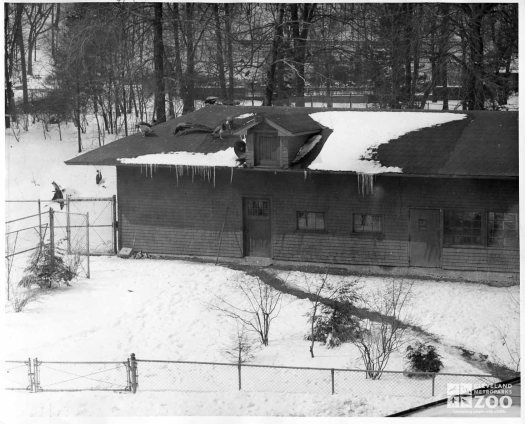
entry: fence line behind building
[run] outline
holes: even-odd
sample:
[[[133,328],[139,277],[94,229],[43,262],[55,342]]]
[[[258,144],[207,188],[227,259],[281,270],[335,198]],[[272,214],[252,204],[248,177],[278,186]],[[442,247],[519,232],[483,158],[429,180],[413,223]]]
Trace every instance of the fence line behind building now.
[[[86,215],[88,212],[90,217],[89,236],[90,243],[89,250],[91,255],[115,254],[118,248],[117,223],[117,207],[116,196],[106,197],[75,197],[68,195],[64,199],[57,201],[50,201],[38,199],[18,200],[6,200],[6,214],[7,220],[12,220],[43,213],[47,213],[51,207],[57,212],[65,213],[65,219],[61,221],[59,226],[63,228],[66,238],[70,235],[75,223],[71,221],[71,214],[77,214]]]

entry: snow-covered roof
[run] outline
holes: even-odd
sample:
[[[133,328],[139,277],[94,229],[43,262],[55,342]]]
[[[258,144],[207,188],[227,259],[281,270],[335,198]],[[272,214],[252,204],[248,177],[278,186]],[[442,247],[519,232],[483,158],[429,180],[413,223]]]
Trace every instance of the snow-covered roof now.
[[[469,112],[387,111],[329,110],[322,108],[296,108],[209,106],[154,127],[154,135],[147,137],[135,134],[69,160],[67,164],[118,165],[181,165],[211,167],[235,167],[239,165],[233,148],[240,136],[233,131],[227,131],[221,137],[202,131],[173,134],[180,125],[189,123],[212,129],[231,117],[241,130],[252,119],[262,119],[272,122],[292,134],[321,133],[323,138],[302,158],[292,165],[293,169],[374,174],[383,173],[397,173],[427,175],[508,176],[518,176],[518,114],[514,112]]]
[[[232,147],[213,153],[176,152],[160,153],[143,155],[133,158],[120,158],[119,161],[123,164],[156,165],[186,165],[191,166],[224,167],[237,167],[236,155]]]
[[[407,112],[399,113],[375,111],[358,112],[352,111],[331,111],[327,112],[319,112],[309,115],[315,120],[333,131],[326,141],[321,151],[308,168],[314,170],[345,171],[352,171],[361,173],[374,174],[388,172],[403,172],[400,167],[385,167],[379,162],[371,159],[371,153],[380,145],[396,139],[409,132],[466,118],[465,114],[443,113]]]

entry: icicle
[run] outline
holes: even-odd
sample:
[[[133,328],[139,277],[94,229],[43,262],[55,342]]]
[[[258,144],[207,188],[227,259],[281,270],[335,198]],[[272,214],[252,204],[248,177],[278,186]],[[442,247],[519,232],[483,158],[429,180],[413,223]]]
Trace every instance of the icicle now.
[[[358,192],[359,194],[363,196],[373,194],[374,188],[374,174],[358,173],[357,172]]]
[[[230,183],[231,185],[233,180],[233,175],[234,169],[232,166],[231,170]]]

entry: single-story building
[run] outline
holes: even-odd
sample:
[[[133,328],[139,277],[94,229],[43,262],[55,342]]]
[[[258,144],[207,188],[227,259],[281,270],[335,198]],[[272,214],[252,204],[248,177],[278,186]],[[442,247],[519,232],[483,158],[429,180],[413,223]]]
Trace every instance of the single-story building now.
[[[342,265],[361,271],[452,278],[461,278],[509,283],[519,281],[518,113],[481,111],[453,112],[335,110],[329,109],[223,106],[213,105],[155,126],[149,135],[134,134],[67,161],[69,165],[114,165],[117,169],[119,245],[154,254],[231,258],[262,257],[275,261]]]

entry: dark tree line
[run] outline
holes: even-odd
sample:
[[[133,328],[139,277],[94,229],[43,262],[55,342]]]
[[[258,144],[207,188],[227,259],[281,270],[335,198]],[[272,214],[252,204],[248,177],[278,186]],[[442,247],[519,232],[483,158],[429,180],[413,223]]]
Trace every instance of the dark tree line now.
[[[203,98],[202,87],[215,87],[224,103],[233,103],[238,97],[237,91],[240,87],[251,96],[260,97],[265,105],[294,103],[303,107],[306,93],[315,93],[329,97],[336,92],[356,92],[370,94],[381,108],[421,108],[439,90],[444,109],[448,108],[448,86],[458,87],[463,109],[484,109],[494,104],[505,104],[510,92],[509,84],[513,61],[517,58],[518,23],[517,4],[507,3],[332,3],[149,3],[21,3],[5,4],[4,36],[5,40],[6,110],[15,113],[11,85],[21,85],[23,93],[20,111],[31,112],[27,81],[32,73],[37,52],[46,53],[53,68],[48,82],[53,88],[46,112],[71,118],[79,128],[79,149],[83,114],[94,113],[102,134],[120,131],[128,132],[127,113],[133,113],[137,119],[161,122],[176,114],[194,111],[196,100]]]

